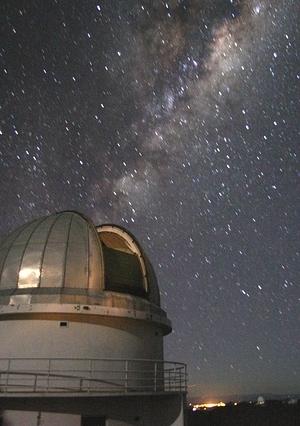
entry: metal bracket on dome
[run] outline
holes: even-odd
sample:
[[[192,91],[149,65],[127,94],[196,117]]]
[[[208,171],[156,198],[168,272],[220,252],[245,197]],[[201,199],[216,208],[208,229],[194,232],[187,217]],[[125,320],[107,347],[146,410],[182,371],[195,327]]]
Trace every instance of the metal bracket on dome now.
[[[17,294],[19,295],[14,295],[10,297],[9,304],[11,306],[20,305],[30,305],[31,303],[32,295],[30,294]]]

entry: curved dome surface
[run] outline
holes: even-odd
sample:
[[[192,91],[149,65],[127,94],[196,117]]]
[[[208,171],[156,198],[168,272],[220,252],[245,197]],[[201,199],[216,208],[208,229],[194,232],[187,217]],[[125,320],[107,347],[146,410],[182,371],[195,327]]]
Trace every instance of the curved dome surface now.
[[[0,248],[0,289],[11,288],[30,288],[35,287],[46,288],[53,287],[93,289],[98,290],[102,279],[103,270],[101,263],[99,243],[96,232],[87,219],[75,212],[63,212],[46,217],[41,218],[25,225],[13,232],[2,244]]]
[[[154,272],[149,261],[134,238],[126,231],[118,226],[110,225],[103,225],[96,228],[90,220],[79,213],[71,211],[66,211],[38,219],[24,225],[13,232],[0,245],[0,293],[18,294],[37,293],[47,294],[60,293],[78,295],[96,295],[107,291],[131,294],[145,298],[156,305],[160,304],[158,288]]]

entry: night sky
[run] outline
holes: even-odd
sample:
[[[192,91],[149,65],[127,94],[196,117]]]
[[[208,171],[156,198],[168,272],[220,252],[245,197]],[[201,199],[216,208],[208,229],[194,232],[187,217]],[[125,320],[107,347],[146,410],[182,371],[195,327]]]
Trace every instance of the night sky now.
[[[0,0],[0,75],[0,232],[2,236],[32,218],[67,209],[78,210],[91,217],[96,224],[111,222],[125,226],[136,236],[149,255],[159,278],[163,305],[172,321],[174,330],[166,340],[166,359],[188,362],[190,395],[212,396],[230,394],[273,392],[277,393],[300,392],[300,378],[299,204],[299,192],[300,74],[300,0],[200,0],[138,1],[110,0],[68,1]]]

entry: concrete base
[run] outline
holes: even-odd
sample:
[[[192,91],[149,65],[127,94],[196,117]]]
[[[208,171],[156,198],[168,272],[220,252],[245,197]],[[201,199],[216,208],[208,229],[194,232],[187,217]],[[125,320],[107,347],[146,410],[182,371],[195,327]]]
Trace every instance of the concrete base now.
[[[81,416],[79,415],[64,414],[58,413],[32,412],[18,411],[7,410],[9,411],[4,411],[2,426],[18,426],[22,425],[31,426],[54,426],[52,425],[61,426],[81,426]]]
[[[181,394],[163,394],[159,395],[124,396],[120,397],[115,396],[105,397],[71,397],[51,398],[47,397],[33,398],[29,397],[20,399],[18,398],[0,398],[0,403],[2,407],[6,409],[4,417],[4,425],[17,426],[24,423],[20,421],[20,414],[28,416],[28,410],[32,411],[31,418],[26,419],[26,426],[35,426],[41,424],[48,426],[55,424],[57,426],[79,426],[81,416],[103,417],[106,419],[105,426],[184,426],[184,410],[185,396]],[[42,412],[42,416],[43,422],[37,423],[37,415],[39,411]],[[9,410],[18,410],[19,414],[15,411],[6,411]],[[27,414],[19,413],[24,410]],[[50,422],[47,423],[47,415]],[[55,421],[52,416],[56,415]]]

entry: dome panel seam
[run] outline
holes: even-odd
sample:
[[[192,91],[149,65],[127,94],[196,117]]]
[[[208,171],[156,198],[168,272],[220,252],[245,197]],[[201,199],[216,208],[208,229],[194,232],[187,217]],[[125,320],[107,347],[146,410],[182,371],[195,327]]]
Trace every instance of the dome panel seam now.
[[[36,221],[38,222],[30,234],[25,244],[23,252],[20,259],[19,266],[17,269],[17,277],[16,288],[19,288],[19,275],[25,255],[27,249],[32,237],[34,233],[38,228],[41,224],[47,220],[48,216]],[[25,230],[27,228],[26,226]]]
[[[53,215],[54,220],[53,221],[48,230],[48,232],[45,241],[41,257],[40,266],[40,273],[38,285],[39,289],[41,286],[42,279],[43,265],[46,251],[47,247],[50,237],[51,234],[55,224],[56,224],[59,219],[60,216],[58,214],[56,217]]]

